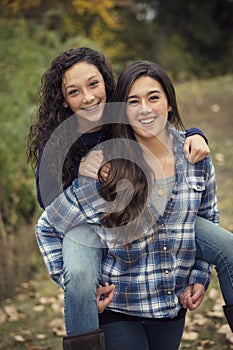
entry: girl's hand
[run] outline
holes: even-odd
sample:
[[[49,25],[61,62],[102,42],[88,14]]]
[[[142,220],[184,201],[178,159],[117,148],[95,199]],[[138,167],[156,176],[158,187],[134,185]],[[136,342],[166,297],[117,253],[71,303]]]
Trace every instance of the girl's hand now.
[[[180,302],[183,307],[192,311],[198,308],[200,305],[204,297],[205,291],[204,287],[202,284],[196,283],[186,287],[184,291],[180,294],[179,299]]]
[[[184,149],[183,150],[187,160],[191,163],[193,164],[205,158],[210,152],[210,150],[206,142],[202,136],[198,134],[196,134],[186,138],[184,145]]]
[[[104,157],[103,156],[103,151],[101,150],[92,150],[94,151],[90,151],[86,156],[82,158],[79,167],[79,174],[81,175],[90,177],[98,180],[98,174],[99,168],[100,168]]]
[[[113,300],[115,288],[115,284],[114,286],[113,284],[109,286],[108,283],[105,283],[105,287],[101,286],[97,289],[97,302],[98,312],[101,313],[104,311],[111,302]]]

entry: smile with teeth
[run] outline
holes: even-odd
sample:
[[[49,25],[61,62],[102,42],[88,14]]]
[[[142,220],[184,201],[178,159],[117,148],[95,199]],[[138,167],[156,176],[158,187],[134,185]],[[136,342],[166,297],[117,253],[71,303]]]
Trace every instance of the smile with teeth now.
[[[96,104],[85,108],[82,108],[83,111],[88,111],[89,112],[96,111],[99,106],[99,103]]]
[[[152,123],[156,120],[156,117],[149,117],[151,118],[143,119],[139,120],[140,123],[144,125],[148,125]]]

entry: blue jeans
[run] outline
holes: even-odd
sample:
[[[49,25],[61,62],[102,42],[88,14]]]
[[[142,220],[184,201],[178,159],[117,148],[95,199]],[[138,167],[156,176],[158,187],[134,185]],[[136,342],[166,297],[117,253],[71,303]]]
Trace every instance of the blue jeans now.
[[[178,350],[184,328],[185,318],[183,318],[178,320],[165,322],[160,320],[142,321],[137,321],[115,322],[103,325],[100,327],[104,330],[105,340],[105,344],[106,350],[121,350],[125,349],[130,350]]]
[[[92,331],[99,328],[98,314],[96,298],[96,290],[99,284],[99,279],[101,268],[102,253],[103,249],[96,234],[89,225],[83,224],[68,232],[64,238],[62,247],[63,257],[64,298],[64,317],[67,335],[72,335]],[[77,235],[79,239],[77,242]]]
[[[75,228],[64,237],[63,242],[64,282],[64,314],[67,335],[89,332],[99,328],[96,300],[96,290],[100,273],[102,254],[101,244],[98,248],[97,236],[86,223]],[[197,257],[215,265],[225,303],[229,305],[233,303],[233,234],[214,224],[199,217],[198,216],[195,227],[196,231]],[[87,236],[94,240],[90,242],[87,240]]]
[[[211,222],[200,217],[197,217],[195,226],[196,244],[196,256],[200,259],[204,260],[214,265],[217,272],[218,277],[223,297],[226,305],[233,305],[233,234],[220,226],[216,225]]]

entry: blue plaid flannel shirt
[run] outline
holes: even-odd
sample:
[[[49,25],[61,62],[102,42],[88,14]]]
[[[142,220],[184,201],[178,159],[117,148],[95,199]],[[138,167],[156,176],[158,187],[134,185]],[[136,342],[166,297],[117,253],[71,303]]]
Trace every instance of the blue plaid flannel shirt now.
[[[155,218],[158,229],[156,233],[145,224],[140,238],[134,240],[129,247],[124,248],[119,244],[111,244],[114,233],[110,230],[102,228],[100,224],[100,215],[106,202],[98,195],[97,187],[101,185],[90,178],[79,177],[46,209],[39,219],[36,228],[36,238],[49,273],[56,282],[62,284],[63,261],[62,256],[62,241],[65,234],[72,228],[87,221],[93,228],[93,234],[98,234],[104,246],[108,248],[103,256],[102,267],[102,281],[107,281],[116,285],[114,298],[109,306],[111,310],[144,317],[163,318],[176,316],[181,307],[178,299],[179,295],[188,284],[201,283],[207,288],[210,282],[211,266],[207,263],[195,258],[195,236],[194,225],[197,214],[217,224],[219,220],[219,212],[217,206],[215,174],[210,156],[193,165],[187,162],[183,154],[183,143],[174,136],[174,151],[176,162],[176,173],[175,184],[163,216],[159,215],[152,203],[148,204]]]

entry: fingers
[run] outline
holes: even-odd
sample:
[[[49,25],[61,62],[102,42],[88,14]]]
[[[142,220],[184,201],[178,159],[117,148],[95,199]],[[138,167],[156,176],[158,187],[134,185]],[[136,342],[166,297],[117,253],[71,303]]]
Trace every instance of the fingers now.
[[[188,300],[188,306],[187,308],[191,311],[193,311],[197,309],[200,305],[203,299],[203,297],[198,298],[194,303],[194,301],[191,296]]]
[[[199,294],[199,293],[195,295],[194,295],[188,299],[188,309],[191,311],[193,311],[199,307],[204,297],[204,294]]]
[[[190,163],[190,138],[186,138],[184,145],[183,151],[186,158]]]
[[[106,165],[105,163],[101,169],[101,176],[103,180],[106,180],[109,174],[110,166],[109,162],[108,164],[107,162]]]
[[[180,294],[179,299],[180,302],[183,307],[187,309],[188,307],[188,301],[191,296],[192,292],[192,288],[191,286],[187,286],[184,291]]]
[[[192,300],[193,304],[199,303],[198,306],[199,306],[204,297],[205,293],[205,290],[203,285],[198,283],[197,283],[193,285],[193,291]]]
[[[193,164],[204,159],[210,152],[210,150],[205,140],[201,135],[196,134],[186,138],[183,151],[184,151],[185,156],[188,161]]]
[[[197,149],[194,147],[192,147],[191,150],[191,152],[189,156],[189,160],[191,164],[194,164],[204,159],[210,152],[205,149]]]
[[[101,177],[101,180],[105,181],[107,178],[109,174],[110,167],[110,163],[107,163],[102,166],[103,159],[104,159],[102,150],[97,150],[89,152],[87,156],[82,158],[82,159],[79,166],[79,173],[80,175],[90,177],[99,180],[98,175],[100,167],[101,169],[100,173]]]
[[[103,151],[101,150],[95,150],[88,153],[87,156],[82,158],[79,167],[79,174],[85,176],[92,177],[90,178],[98,179],[98,172],[100,168],[103,161]]]
[[[198,308],[200,305],[204,297],[205,293],[205,291],[204,286],[198,283],[197,283],[187,287],[186,288],[182,294],[181,292],[180,298],[180,302],[183,307],[188,309],[191,311],[192,311]]]
[[[114,297],[115,287],[113,284],[109,286],[106,282],[104,287],[102,287],[102,286],[98,288],[97,293],[97,300],[98,312],[101,313],[106,309],[109,304],[110,304]]]

